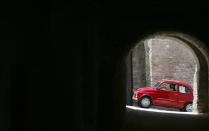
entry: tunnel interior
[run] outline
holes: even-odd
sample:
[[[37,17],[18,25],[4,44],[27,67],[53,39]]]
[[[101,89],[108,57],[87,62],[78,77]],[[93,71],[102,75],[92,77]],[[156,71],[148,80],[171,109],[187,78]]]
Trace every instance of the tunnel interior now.
[[[1,39],[0,50],[2,61],[1,70],[1,89],[0,130],[44,131],[48,130],[53,131],[61,130],[82,131],[101,131],[114,130],[131,131],[135,130],[148,131],[154,131],[158,130],[165,131],[169,130],[202,131],[209,131],[208,100],[208,59],[209,39],[208,4],[201,1],[182,1],[178,2],[164,1],[143,0],[138,3],[125,2],[121,1],[116,3],[106,1],[102,2],[98,2],[90,0],[82,2],[80,1],[45,1],[35,1],[19,2],[2,1],[1,8]],[[137,43],[148,35],[160,32],[174,31],[189,35],[177,35],[171,32],[168,37],[174,38],[184,42],[189,46],[197,57],[199,62],[199,80],[197,90],[198,94],[197,107],[199,115],[191,115],[141,111],[133,109],[126,108],[127,72],[127,59],[131,50],[135,47]]]

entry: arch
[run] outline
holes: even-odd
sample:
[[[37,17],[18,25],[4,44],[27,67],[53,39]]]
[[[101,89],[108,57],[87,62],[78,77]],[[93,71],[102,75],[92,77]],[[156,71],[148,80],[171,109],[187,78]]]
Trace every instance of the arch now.
[[[196,97],[194,100],[195,103],[197,103],[197,106],[193,107],[200,113],[204,113],[208,112],[208,105],[209,107],[208,96],[209,91],[208,84],[209,79],[208,76],[209,72],[208,67],[209,64],[208,51],[205,45],[201,42],[195,38],[183,33],[173,32],[158,32],[147,36],[140,40],[141,41],[137,43],[133,46],[136,47],[137,44],[142,44],[143,41],[147,39],[159,37],[167,37],[167,38],[175,40],[187,47],[192,53],[197,62],[197,70],[199,74],[199,76],[197,79],[197,85],[196,83],[197,88],[195,88],[197,93],[198,99]],[[129,51],[132,52],[134,48],[133,48]]]

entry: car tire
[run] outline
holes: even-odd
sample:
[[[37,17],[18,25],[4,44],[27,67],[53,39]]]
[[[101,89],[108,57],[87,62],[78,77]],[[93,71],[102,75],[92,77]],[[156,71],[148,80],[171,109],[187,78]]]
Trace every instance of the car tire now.
[[[148,108],[152,105],[152,101],[150,97],[145,97],[141,98],[141,100],[139,102],[139,106],[143,108]]]
[[[192,107],[193,109],[192,104],[193,103],[188,103],[188,105],[187,103],[183,109],[180,109],[180,111],[188,112],[192,112],[193,111]]]
[[[192,103],[190,103],[186,105],[184,109],[186,112],[192,112],[194,110],[192,109],[193,107]]]

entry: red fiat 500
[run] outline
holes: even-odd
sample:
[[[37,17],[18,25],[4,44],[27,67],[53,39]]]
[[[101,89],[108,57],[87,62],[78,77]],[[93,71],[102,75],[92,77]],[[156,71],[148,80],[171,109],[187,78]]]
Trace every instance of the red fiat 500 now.
[[[176,108],[183,111],[192,112],[193,108],[192,104],[193,100],[193,91],[191,85],[187,84],[188,83],[172,80],[161,80],[152,87],[147,87],[139,88],[135,91],[133,95],[133,99],[139,106],[144,108],[148,108],[152,105],[157,106],[172,108]]]

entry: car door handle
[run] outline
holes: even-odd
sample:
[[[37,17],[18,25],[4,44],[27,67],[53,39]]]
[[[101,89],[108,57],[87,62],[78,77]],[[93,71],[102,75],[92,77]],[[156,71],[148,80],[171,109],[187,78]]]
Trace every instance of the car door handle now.
[[[177,95],[179,94],[174,94]]]

